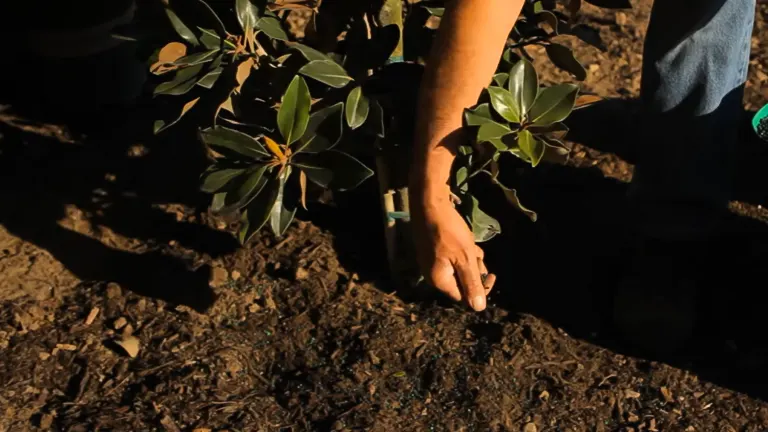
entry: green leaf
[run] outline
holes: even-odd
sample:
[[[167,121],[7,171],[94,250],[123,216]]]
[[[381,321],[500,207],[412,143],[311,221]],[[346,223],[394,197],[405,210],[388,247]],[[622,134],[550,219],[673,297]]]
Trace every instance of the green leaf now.
[[[538,18],[547,23],[552,29],[554,35],[560,35],[559,22],[557,16],[553,12],[545,10],[537,12]]]
[[[220,149],[224,149],[233,151],[250,158],[257,159],[269,158],[272,156],[267,151],[262,144],[252,137],[239,131],[221,126],[216,126],[200,131],[200,137],[204,144],[211,147],[215,150]]]
[[[345,153],[334,150],[313,154],[299,154],[293,157],[293,164],[303,170],[311,181],[324,188],[342,191],[353,189],[373,175],[373,171],[353,157]]]
[[[216,213],[220,212],[224,205],[226,198],[227,193],[225,192],[221,192],[215,194],[212,199],[211,210],[215,213]]]
[[[495,219],[480,209],[478,200],[473,195],[471,198],[472,202],[471,225],[472,231],[474,235],[475,242],[479,243],[488,241],[501,232],[500,223]]]
[[[536,126],[545,126],[562,121],[570,114],[574,106],[578,91],[578,86],[571,84],[560,84],[541,90],[539,95],[529,113],[529,120],[533,122]]]
[[[465,124],[468,126],[479,126],[483,124],[491,122],[495,122],[488,103],[484,103],[479,105],[472,109],[465,109],[464,114]]]
[[[317,111],[310,116],[306,131],[301,139],[301,144],[295,152],[317,153],[331,149],[338,143],[342,135],[343,127],[342,116],[343,106],[343,102],[339,102],[331,106]]]
[[[364,125],[364,129],[373,135],[383,138],[385,137],[384,112],[380,104],[375,98],[370,101],[370,112]]]
[[[294,218],[297,208],[296,204],[285,199],[286,183],[291,173],[291,167],[287,166],[280,174],[278,179],[279,183],[276,199],[271,211],[270,218],[271,227],[274,235],[281,238]]]
[[[477,142],[490,142],[497,150],[506,150],[509,148],[501,141],[504,136],[512,133],[511,129],[505,125],[491,121],[481,125],[477,134]]]
[[[508,82],[509,90],[518,108],[519,117],[525,117],[533,104],[538,94],[538,79],[536,71],[534,67],[529,61],[522,59],[511,69]]]
[[[212,169],[203,174],[202,180],[201,191],[208,193],[214,193],[221,192],[232,180],[245,172],[245,169],[239,168],[227,168],[223,169]]]
[[[305,81],[302,77],[297,75],[293,79],[283,96],[281,105],[277,115],[277,121],[280,132],[285,140],[285,145],[290,145],[301,138],[305,132],[308,124],[311,101],[311,96],[307,85]]]
[[[184,68],[178,71],[172,80],[159,84],[154,90],[154,95],[158,95],[162,94],[169,95],[179,95],[186,94],[196,83],[200,77],[198,76],[203,68],[202,64],[196,65]]]
[[[331,60],[313,60],[308,63],[299,69],[299,73],[314,79],[335,88],[341,88],[345,86],[353,80],[339,64]]]
[[[491,103],[495,111],[505,119],[514,123],[520,123],[520,108],[516,101],[513,97],[512,94],[505,89],[498,87],[492,86],[488,88]]]
[[[278,194],[279,181],[276,176],[269,179],[262,190],[250,203],[246,208],[242,216],[242,223],[238,235],[239,240],[241,244],[245,244],[255,233],[262,229],[269,219]]]
[[[169,123],[162,119],[155,121],[153,129],[154,133],[158,134],[163,131],[177,123],[181,118],[195,106],[200,99],[200,96],[189,101],[183,106],[179,115]]]
[[[224,207],[221,209],[221,213],[229,213],[247,206],[262,190],[268,182],[268,177],[264,176],[270,166],[264,164],[256,164],[233,180],[231,187],[228,187],[227,194]]]
[[[347,123],[352,130],[356,129],[362,125],[366,120],[370,110],[370,106],[368,98],[362,93],[362,87],[358,86],[349,93],[346,101],[345,112]]]
[[[532,222],[536,222],[538,217],[535,212],[525,207],[518,198],[517,191],[513,189],[508,188],[498,181],[499,180],[494,179],[494,183],[499,186],[502,190],[505,197],[507,201],[517,209],[527,216]]]
[[[574,75],[577,80],[582,81],[586,79],[587,75],[585,68],[575,58],[572,51],[565,46],[555,43],[546,44],[546,52],[550,59],[557,67],[566,71]]]
[[[192,30],[184,24],[180,18],[170,8],[166,7],[165,10],[166,14],[171,22],[172,25],[175,30],[183,39],[189,43],[194,46],[199,46],[200,42]]]
[[[261,15],[261,10],[249,0],[235,0],[235,7],[238,21],[243,31],[247,31],[247,29],[256,29],[256,25]]]
[[[288,46],[292,49],[299,51],[306,59],[308,61],[332,61],[331,58],[321,52],[310,47],[299,43],[289,43]]]
[[[569,130],[565,124],[560,122],[556,122],[546,126],[536,126],[534,125],[527,128],[532,134],[537,135],[545,135],[557,139],[562,139],[566,135]]]
[[[509,74],[507,73],[498,73],[493,76],[493,80],[497,86],[501,87],[505,87],[507,83],[509,78]]]
[[[216,54],[221,51],[217,49],[213,49],[215,50],[210,50],[196,53],[182,57],[177,60],[172,64],[182,66],[189,66],[207,63],[213,60]]]
[[[541,160],[544,154],[545,147],[543,142],[537,138],[527,130],[523,130],[518,133],[518,145],[521,151],[530,158],[532,166],[537,166]]]
[[[221,38],[213,31],[209,29],[198,27],[201,33],[200,40],[204,47],[210,50],[221,49]],[[234,47],[230,41],[225,41],[225,44],[227,44],[231,47]]]
[[[223,71],[223,67],[219,67],[206,74],[203,78],[199,80],[196,84],[203,87],[207,89],[211,89],[220,76]]]
[[[444,13],[445,8],[439,7],[425,7],[426,10],[433,16],[438,17],[442,17]]]
[[[274,17],[268,16],[260,19],[257,24],[257,28],[265,34],[271,38],[283,41],[289,41],[289,36],[283,28],[280,20]]]
[[[562,164],[566,162],[570,155],[570,149],[563,143],[557,139],[545,136],[538,137],[545,143],[545,148],[543,160],[549,161],[549,162]]]

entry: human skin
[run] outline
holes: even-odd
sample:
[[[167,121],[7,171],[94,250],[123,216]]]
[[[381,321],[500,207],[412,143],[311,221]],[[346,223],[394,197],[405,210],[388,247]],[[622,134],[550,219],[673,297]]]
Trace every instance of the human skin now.
[[[463,138],[461,132],[463,111],[477,103],[480,94],[490,81],[505,47],[505,43],[521,11],[525,0],[450,0],[446,5],[420,89],[414,160],[411,168],[409,189],[415,245],[421,272],[432,285],[452,299],[464,302],[477,312],[486,308],[486,297],[495,282],[495,275],[489,274],[483,261],[483,251],[475,242],[470,228],[452,205],[448,181],[457,150]]]

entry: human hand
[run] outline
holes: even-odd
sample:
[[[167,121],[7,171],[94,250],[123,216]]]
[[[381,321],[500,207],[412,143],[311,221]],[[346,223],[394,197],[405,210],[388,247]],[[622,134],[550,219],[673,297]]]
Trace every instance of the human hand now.
[[[432,285],[455,301],[463,301],[476,311],[483,311],[486,306],[486,297],[495,283],[496,276],[489,273],[483,261],[484,251],[475,244],[472,232],[457,210],[447,201],[415,213],[413,217],[416,252],[422,274]]]

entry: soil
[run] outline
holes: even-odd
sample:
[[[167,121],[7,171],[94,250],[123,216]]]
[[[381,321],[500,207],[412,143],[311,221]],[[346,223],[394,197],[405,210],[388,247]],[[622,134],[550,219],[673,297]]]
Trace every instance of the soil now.
[[[761,431],[768,428],[768,345],[759,290],[768,253],[768,214],[763,179],[768,152],[756,142],[744,143],[738,188],[726,234],[701,270],[714,288],[715,308],[701,343],[672,357],[646,353],[621,343],[605,324],[607,291],[617,280],[629,242],[621,225],[627,218],[621,203],[632,174],[632,150],[620,134],[573,144],[572,158],[564,165],[545,165],[519,174],[522,200],[540,213],[535,225],[514,212],[503,216],[503,234],[486,245],[489,267],[500,275],[488,309],[478,314],[430,294],[387,284],[381,226],[360,220],[378,220],[373,182],[331,204],[313,203],[281,240],[264,232],[241,249],[233,238],[234,223],[212,217],[195,185],[205,160],[193,137],[147,134],[151,109],[125,114],[106,111],[83,124],[31,115],[6,104],[0,114],[0,430],[251,431]],[[585,19],[601,32],[606,52],[575,43],[577,56],[590,71],[583,90],[606,97],[630,100],[639,93],[642,42],[651,2],[644,0],[621,12],[585,7]],[[759,1],[745,101],[746,110],[754,111],[768,101],[768,3]],[[571,81],[570,77],[541,61],[542,82]]]

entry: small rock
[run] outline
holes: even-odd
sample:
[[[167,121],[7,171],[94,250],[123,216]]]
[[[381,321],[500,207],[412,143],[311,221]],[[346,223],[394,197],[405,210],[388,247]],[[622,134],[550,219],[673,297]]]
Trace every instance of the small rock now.
[[[139,339],[134,336],[128,336],[119,341],[114,342],[123,349],[131,358],[135,358],[138,354],[139,350]]]
[[[43,414],[40,420],[40,424],[39,426],[41,430],[48,430],[51,428],[54,418],[53,414],[47,413]]]
[[[57,344],[56,347],[56,349],[60,350],[69,351],[73,351],[77,350],[77,346],[70,344]]]
[[[523,429],[523,432],[537,432],[537,427],[535,423],[531,422],[525,425]]]
[[[220,287],[224,285],[227,281],[229,277],[227,270],[221,267],[215,267],[211,273],[211,277],[209,283],[212,287]]]
[[[122,295],[122,291],[120,285],[116,283],[112,282],[111,282],[107,284],[106,295],[107,299],[113,299],[121,296]]]
[[[627,15],[623,12],[617,12],[615,17],[615,21],[617,25],[622,26],[626,25],[627,21]]]
[[[40,352],[39,354],[39,358],[44,361],[51,357],[50,353],[44,352]]]
[[[305,269],[302,267],[298,267],[296,270],[295,275],[295,279],[298,280],[306,280],[309,276],[309,272]]]
[[[241,278],[241,274],[239,271],[235,270],[233,270],[230,275],[231,279],[235,281],[239,280]]]
[[[119,330],[126,326],[128,323],[127,319],[124,317],[119,317],[114,321],[113,326],[114,330]]]
[[[129,336],[133,334],[134,330],[133,326],[129,323],[123,328],[122,335],[124,337]]]

